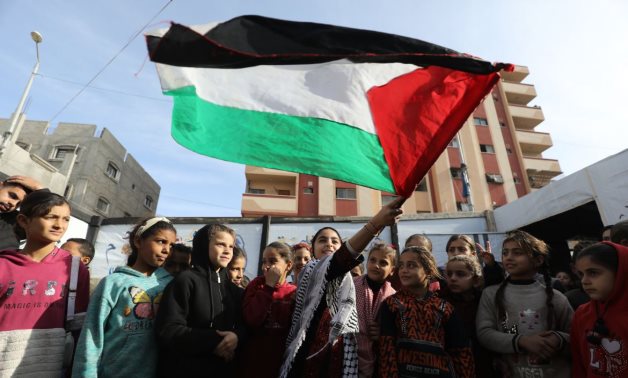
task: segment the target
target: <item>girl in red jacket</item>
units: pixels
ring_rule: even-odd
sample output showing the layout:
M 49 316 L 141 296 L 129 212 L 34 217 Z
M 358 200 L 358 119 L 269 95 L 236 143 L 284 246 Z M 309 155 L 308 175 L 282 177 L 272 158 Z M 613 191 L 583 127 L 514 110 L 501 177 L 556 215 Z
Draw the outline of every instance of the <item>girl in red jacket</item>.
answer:
M 576 268 L 581 279 L 583 290 L 590 296 L 591 301 L 579 307 L 576 312 L 572 323 L 571 338 L 573 377 L 597 377 L 616 378 L 628 376 L 628 303 L 628 248 L 618 244 L 604 242 L 589 247 L 580 252 L 576 261 Z
M 292 268 L 292 252 L 290 246 L 280 242 L 273 242 L 264 249 L 262 260 L 263 275 L 254 279 L 246 288 L 243 305 L 243 319 L 250 332 L 250 337 L 244 347 L 243 356 L 242 377 L 274 378 L 278 376 L 280 368 L 291 321 L 296 286 L 286 281 L 287 276 Z

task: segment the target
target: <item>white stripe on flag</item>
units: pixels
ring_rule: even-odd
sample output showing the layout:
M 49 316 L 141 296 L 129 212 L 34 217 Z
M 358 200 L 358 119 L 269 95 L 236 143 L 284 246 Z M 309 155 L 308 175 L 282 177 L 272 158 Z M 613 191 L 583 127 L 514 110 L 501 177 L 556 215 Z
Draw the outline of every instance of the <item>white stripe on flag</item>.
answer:
M 217 105 L 256 111 L 325 119 L 353 126 L 375 135 L 375 130 L 366 93 L 371 87 L 384 85 L 394 78 L 408 73 L 420 68 L 412 64 L 390 63 L 385 64 L 369 63 L 356 64 L 346 60 L 339 60 L 333 62 L 303 65 L 260 66 L 238 69 L 216 69 L 181 67 L 157 64 L 163 91 L 167 91 L 189 86 L 195 86 L 199 97 Z

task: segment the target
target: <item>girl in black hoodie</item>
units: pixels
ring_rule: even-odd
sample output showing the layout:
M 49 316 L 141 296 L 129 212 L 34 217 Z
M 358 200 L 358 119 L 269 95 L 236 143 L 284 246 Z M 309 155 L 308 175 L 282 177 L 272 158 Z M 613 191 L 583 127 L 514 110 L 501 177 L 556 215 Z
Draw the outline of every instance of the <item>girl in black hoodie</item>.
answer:
M 160 348 L 159 375 L 165 377 L 183 376 L 182 377 L 230 376 L 234 370 L 232 364 L 237 346 L 241 343 L 244 335 L 244 327 L 241 318 L 241 303 L 243 290 L 232 283 L 228 276 L 226 268 L 232 257 L 235 243 L 235 231 L 225 225 L 211 224 L 199 229 L 193 238 L 192 269 L 179 274 L 165 290 L 156 321 L 156 332 Z

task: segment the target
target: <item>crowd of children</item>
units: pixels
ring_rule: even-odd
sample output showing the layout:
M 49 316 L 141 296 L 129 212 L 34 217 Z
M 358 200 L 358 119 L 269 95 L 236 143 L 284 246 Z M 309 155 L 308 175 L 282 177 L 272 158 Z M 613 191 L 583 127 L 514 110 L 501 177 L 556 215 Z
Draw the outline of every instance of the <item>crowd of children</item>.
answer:
M 309 243 L 290 245 L 273 241 L 261 252 L 261 275 L 248 282 L 245 277 L 246 253 L 235 245 L 236 231 L 223 224 L 209 224 L 196 231 L 191 248 L 176 243 L 177 232 L 171 221 L 163 217 L 144 218 L 128 234 L 131 251 L 127 264 L 103 279 L 90 296 L 87 267 L 95 252 L 85 239 L 69 239 L 60 249 L 56 244 L 63 236 L 70 220 L 70 205 L 62 196 L 30 186 L 21 178 L 14 184 L 0 184 L 0 212 L 20 210 L 1 221 L 15 226 L 15 235 L 0 253 L 0 376 L 147 377 L 548 377 L 628 377 L 628 246 L 628 221 L 611 228 L 608 242 L 577 245 L 570 269 L 558 272 L 555 280 L 550 275 L 548 245 L 522 230 L 508 233 L 501 246 L 501 262 L 496 261 L 489 242 L 484 247 L 465 235 L 453 235 L 446 244 L 448 261 L 439 268 L 432 253 L 432 242 L 424 235 L 412 235 L 399 254 L 395 247 L 377 242 L 363 256 L 362 252 L 383 228 L 399 221 L 401 198 L 386 205 L 353 236 L 345 241 L 333 227 L 320 228 Z M 67 325 L 81 323 L 79 329 Z

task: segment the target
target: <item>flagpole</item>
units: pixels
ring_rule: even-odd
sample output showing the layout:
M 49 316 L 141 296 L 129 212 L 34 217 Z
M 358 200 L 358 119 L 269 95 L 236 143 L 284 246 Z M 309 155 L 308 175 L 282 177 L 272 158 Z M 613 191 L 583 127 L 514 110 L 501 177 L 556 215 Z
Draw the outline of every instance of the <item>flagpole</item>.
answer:
M 460 138 L 459 133 L 456 133 L 456 137 L 458 141 L 461 160 L 461 165 L 460 165 L 463 184 L 463 195 L 467 201 L 468 211 L 473 211 L 473 205 L 471 193 L 471 188 L 468 175 L 468 169 L 465 161 L 463 148 L 463 144 Z

